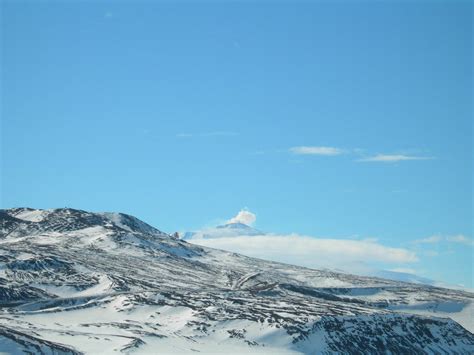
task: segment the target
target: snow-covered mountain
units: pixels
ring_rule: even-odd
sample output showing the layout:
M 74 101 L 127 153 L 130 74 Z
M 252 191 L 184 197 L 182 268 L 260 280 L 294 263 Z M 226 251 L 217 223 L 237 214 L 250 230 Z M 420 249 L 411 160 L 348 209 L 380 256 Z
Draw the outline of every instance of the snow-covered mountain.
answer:
M 207 239 L 227 237 L 244 236 L 250 236 L 265 235 L 265 233 L 258 230 L 247 225 L 243 223 L 238 222 L 236 223 L 229 223 L 212 228 L 206 228 L 202 230 L 195 232 L 185 232 L 182 238 L 183 240 L 202 239 Z
M 14 354 L 23 352 L 61 354 L 96 353 L 192 353 L 302 353 L 306 354 L 335 353 L 373 354 L 390 352 L 399 354 L 444 353 L 470 354 L 474 352 L 473 317 L 474 294 L 468 292 L 311 269 L 246 257 L 238 254 L 197 246 L 162 232 L 131 216 L 113 213 L 93 213 L 71 209 L 37 210 L 20 208 L 0 211 L 0 353 Z M 229 230 L 243 226 L 223 226 Z

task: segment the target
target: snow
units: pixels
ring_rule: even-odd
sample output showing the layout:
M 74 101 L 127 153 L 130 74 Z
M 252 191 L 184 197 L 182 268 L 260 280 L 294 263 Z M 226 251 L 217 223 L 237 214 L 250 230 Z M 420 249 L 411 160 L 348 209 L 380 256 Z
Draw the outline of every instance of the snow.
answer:
M 104 213 L 100 213 L 100 214 L 108 219 L 117 226 L 129 232 L 132 232 L 132 229 L 128 226 L 124 224 L 123 223 L 122 215 L 120 213 L 102 212 Z
M 16 260 L 31 260 L 35 258 L 35 254 L 29 253 L 21 253 L 16 256 Z
M 49 210 L 25 210 L 15 215 L 14 217 L 23 220 L 33 222 L 39 222 L 43 220 L 50 212 Z
M 0 309 L 0 328 L 14 330 L 43 347 L 46 353 L 55 346 L 45 341 L 55 342 L 88 354 L 137 353 L 179 353 L 298 354 L 341 350 L 344 340 L 351 344 L 376 339 L 386 344 L 416 336 L 418 328 L 423 335 L 422 345 L 433 352 L 443 349 L 449 352 L 474 349 L 474 339 L 455 322 L 472 332 L 474 294 L 466 292 L 306 268 L 248 257 L 229 252 L 193 245 L 157 232 L 127 216 L 128 229 L 120 227 L 121 215 L 113 214 L 103 219 L 84 211 L 70 210 L 54 210 L 45 225 L 31 227 L 31 223 L 25 223 L 24 229 L 0 241 L 0 292 L 12 303 Z M 20 343 L 0 334 L 0 349 L 15 353 Z M 365 343 L 353 349 L 362 352 L 366 349 Z M 427 336 L 428 331 L 438 337 L 434 340 Z
M 232 288 L 233 289 L 240 289 L 244 283 L 248 281 L 248 280 L 257 276 L 261 273 L 259 272 L 254 272 L 245 275 L 236 281 Z
M 98 284 L 92 287 L 86 289 L 80 292 L 76 292 L 77 296 L 88 296 L 99 295 L 105 293 L 110 290 L 113 284 L 113 282 L 105 275 L 100 275 Z
M 421 302 L 405 305 L 393 305 L 389 307 L 390 309 L 413 314 L 417 314 L 425 316 L 434 316 L 438 317 L 449 318 L 455 321 L 472 333 L 474 333 L 474 302 L 467 303 L 457 302 Z
M 296 354 L 300 352 L 290 349 L 292 339 L 283 328 L 278 328 L 245 320 L 238 320 L 222 322 L 217 330 L 207 337 L 197 336 L 188 325 L 190 321 L 199 319 L 194 310 L 186 307 L 154 306 L 143 306 L 124 310 L 123 306 L 128 298 L 124 295 L 112 298 L 112 302 L 100 306 L 65 312 L 25 312 L 21 318 L 27 323 L 36 324 L 35 333 L 47 338 L 52 341 L 62 343 L 68 343 L 78 350 L 93 354 L 99 348 L 104 350 L 104 354 L 113 353 L 121 349 L 131 342 L 136 335 L 135 330 L 157 332 L 167 337 L 162 338 L 151 335 L 144 338 L 145 345 L 135 351 L 139 354 L 145 354 L 151 351 L 161 353 L 171 351 L 182 353 L 190 353 L 196 350 L 206 353 L 213 352 L 226 353 L 230 352 L 264 354 Z M 252 347 L 236 339 L 229 338 L 229 330 L 240 329 L 247 340 L 258 342 L 262 346 Z M 5 321 L 0 318 L 0 324 Z

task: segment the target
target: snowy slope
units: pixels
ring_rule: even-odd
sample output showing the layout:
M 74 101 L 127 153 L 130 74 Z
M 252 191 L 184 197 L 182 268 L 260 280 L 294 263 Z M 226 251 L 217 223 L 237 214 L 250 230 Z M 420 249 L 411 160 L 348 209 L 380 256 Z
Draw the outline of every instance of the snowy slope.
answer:
M 304 268 L 251 258 L 228 252 L 193 245 L 164 233 L 131 216 L 113 213 L 94 213 L 70 209 L 43 210 L 12 209 L 0 211 L 0 353 L 21 353 L 25 351 L 51 353 L 189 353 L 197 351 L 204 353 L 232 353 L 301 354 L 345 352 L 350 353 L 379 353 L 387 351 L 406 354 L 444 352 L 465 354 L 474 353 L 473 319 L 472 315 L 474 295 L 468 292 Z

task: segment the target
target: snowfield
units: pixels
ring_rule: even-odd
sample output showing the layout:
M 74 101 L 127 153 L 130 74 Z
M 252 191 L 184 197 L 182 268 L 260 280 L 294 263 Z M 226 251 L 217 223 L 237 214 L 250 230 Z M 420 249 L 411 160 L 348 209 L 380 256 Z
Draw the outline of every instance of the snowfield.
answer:
M 214 353 L 219 354 L 326 354 L 338 353 L 359 354 L 410 354 L 437 353 L 474 354 L 474 294 L 464 291 L 311 269 L 257 259 L 191 244 L 162 232 L 131 216 L 115 213 L 93 213 L 71 209 L 39 210 L 18 208 L 0 211 L 0 354 L 115 354 L 119 353 L 150 354 Z

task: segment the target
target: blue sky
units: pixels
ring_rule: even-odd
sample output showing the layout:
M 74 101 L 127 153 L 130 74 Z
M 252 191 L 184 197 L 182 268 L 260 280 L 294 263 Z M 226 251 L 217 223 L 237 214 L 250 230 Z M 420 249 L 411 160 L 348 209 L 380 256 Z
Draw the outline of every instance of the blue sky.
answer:
M 211 3 L 132 2 L 119 4 L 111 2 L 2 2 L 2 34 L 1 207 L 29 206 L 38 208 L 71 207 L 97 211 L 118 211 L 130 213 L 166 231 L 199 229 L 230 218 L 244 207 L 257 216 L 254 226 L 269 232 L 348 240 L 373 240 L 386 247 L 415 252 L 417 261 L 401 262 L 382 267 L 409 269 L 436 280 L 473 287 L 472 200 L 472 2 L 316 2 L 294 3 L 245 2 Z

